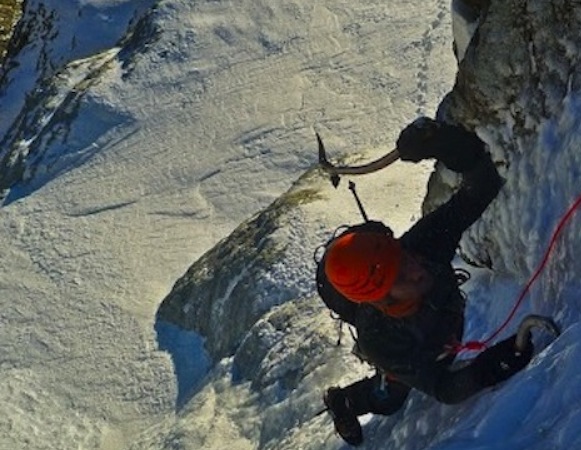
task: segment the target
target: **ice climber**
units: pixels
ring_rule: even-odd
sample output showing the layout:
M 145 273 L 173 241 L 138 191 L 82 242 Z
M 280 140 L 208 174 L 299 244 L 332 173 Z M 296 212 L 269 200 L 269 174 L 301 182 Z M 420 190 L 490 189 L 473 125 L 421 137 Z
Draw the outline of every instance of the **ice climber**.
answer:
M 446 203 L 421 219 L 399 238 L 395 238 L 390 229 L 380 222 L 369 222 L 349 228 L 328 242 L 317 269 L 317 289 L 323 301 L 356 329 L 356 354 L 377 368 L 377 374 L 344 387 L 331 387 L 325 393 L 324 402 L 333 420 L 336 431 L 351 445 L 358 445 L 364 440 L 358 416 L 368 413 L 391 415 L 403 406 L 411 389 L 417 389 L 441 402 L 449 404 L 459 403 L 480 391 L 507 379 L 525 367 L 533 356 L 533 346 L 530 338 L 521 352 L 515 348 L 515 335 L 487 349 L 461 366 L 452 364 L 456 356 L 447 350 L 461 342 L 464 328 L 465 299 L 458 285 L 457 274 L 451 264 L 462 233 L 477 220 L 496 196 L 503 183 L 482 141 L 473 133 L 459 127 L 421 118 L 405 128 L 398 138 L 397 147 L 401 160 L 415 162 L 434 157 L 451 170 L 462 174 L 462 186 Z

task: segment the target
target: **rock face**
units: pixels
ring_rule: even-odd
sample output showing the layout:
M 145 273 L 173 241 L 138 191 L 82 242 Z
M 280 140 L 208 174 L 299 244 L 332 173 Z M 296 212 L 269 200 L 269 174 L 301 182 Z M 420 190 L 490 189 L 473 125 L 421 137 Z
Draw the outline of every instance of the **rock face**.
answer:
M 12 35 L 13 29 L 21 14 L 21 1 L 17 0 L 3 0 L 0 4 L 0 67 L 3 60 Z
M 306 174 L 287 194 L 277 200 L 268 208 L 250 220 L 242 224 L 227 238 L 194 263 L 183 277 L 178 280 L 171 292 L 163 301 L 158 312 L 158 318 L 198 332 L 207 337 L 206 346 L 212 357 L 216 360 L 233 354 L 250 328 L 272 307 L 313 292 L 314 283 L 309 287 L 284 283 L 287 276 L 284 261 L 289 259 L 291 254 L 298 253 L 293 259 L 308 273 L 312 273 L 312 249 L 296 247 L 300 239 L 294 239 L 294 233 L 301 231 L 293 228 L 293 216 L 300 212 L 299 205 L 308 202 L 319 195 L 316 189 L 308 184 L 313 180 L 314 174 Z
M 522 210 L 529 203 L 541 204 L 546 201 L 566 202 L 574 197 L 575 192 L 562 192 L 562 184 L 556 177 L 548 176 L 547 170 L 560 173 L 562 177 L 574 177 L 578 166 L 577 152 L 569 148 L 551 148 L 551 133 L 567 133 L 575 127 L 573 115 L 581 83 L 579 56 L 581 48 L 581 36 L 578 31 L 581 23 L 581 9 L 575 0 L 491 1 L 460 64 L 454 89 L 441 104 L 439 114 L 449 121 L 459 123 L 476 130 L 489 146 L 502 174 L 507 180 L 504 191 L 515 193 L 528 184 L 538 185 L 538 196 L 522 200 Z M 515 265 L 518 270 L 530 272 L 530 264 L 525 261 L 528 250 L 527 238 L 519 231 L 530 229 L 530 218 L 520 216 L 511 203 L 497 200 L 472 232 L 463 239 L 462 251 L 468 260 L 478 265 L 491 266 L 501 270 Z M 431 210 L 446 198 L 459 180 L 440 167 L 430 181 L 430 189 L 424 205 L 425 212 Z M 481 238 L 499 226 L 516 231 L 516 235 L 506 242 L 482 245 Z M 514 249 L 521 258 L 503 254 L 502 248 Z M 538 164 L 539 159 L 547 159 L 546 163 Z M 561 154 L 549 156 L 551 151 Z M 567 154 L 568 162 L 561 161 Z
M 562 113 L 562 100 L 570 92 L 580 90 L 578 52 L 581 41 L 578 31 L 581 15 L 578 2 L 567 0 L 559 0 L 548 2 L 540 0 L 520 1 L 493 1 L 487 11 L 460 68 L 456 85 L 449 99 L 448 112 L 453 117 L 462 119 L 465 124 L 476 125 L 487 124 L 501 126 L 511 125 L 518 136 L 532 135 L 536 125 L 527 121 L 532 116 L 539 119 L 551 117 Z M 506 123 L 507 115 L 511 117 L 514 123 Z

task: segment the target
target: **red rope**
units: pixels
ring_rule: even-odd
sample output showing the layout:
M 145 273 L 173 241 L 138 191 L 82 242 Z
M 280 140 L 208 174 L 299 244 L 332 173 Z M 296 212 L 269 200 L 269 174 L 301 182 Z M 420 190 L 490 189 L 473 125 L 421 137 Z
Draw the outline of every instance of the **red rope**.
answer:
M 509 314 L 505 320 L 490 337 L 483 341 L 470 341 L 456 346 L 452 352 L 456 354 L 464 350 L 473 351 L 480 351 L 487 348 L 488 344 L 496 338 L 508 324 L 512 319 L 528 293 L 530 289 L 541 273 L 549 259 L 550 255 L 554 248 L 558 237 L 564 227 L 576 210 L 581 204 L 581 194 L 562 217 L 553 233 L 549 244 L 539 265 L 523 289 Z

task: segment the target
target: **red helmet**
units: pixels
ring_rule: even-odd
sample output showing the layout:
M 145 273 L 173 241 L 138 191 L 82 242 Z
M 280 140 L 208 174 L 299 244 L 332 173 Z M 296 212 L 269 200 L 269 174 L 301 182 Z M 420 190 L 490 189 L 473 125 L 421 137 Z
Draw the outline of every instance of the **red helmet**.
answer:
M 339 236 L 329 246 L 325 256 L 325 272 L 329 281 L 333 287 L 348 299 L 357 303 L 378 301 L 384 298 L 389 292 L 395 281 L 399 271 L 402 251 L 399 241 L 386 233 L 370 231 L 351 231 Z

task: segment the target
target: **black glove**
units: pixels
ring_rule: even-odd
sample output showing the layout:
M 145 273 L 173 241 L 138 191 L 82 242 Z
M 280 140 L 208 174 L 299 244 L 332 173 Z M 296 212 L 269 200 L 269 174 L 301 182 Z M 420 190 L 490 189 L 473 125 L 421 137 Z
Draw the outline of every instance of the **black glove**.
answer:
M 530 336 L 527 342 L 526 348 L 520 352 L 516 350 L 515 346 L 516 334 L 509 338 L 489 348 L 476 357 L 473 364 L 480 383 L 483 387 L 492 386 L 509 378 L 524 368 L 528 364 L 532 357 L 534 349 Z
M 405 161 L 417 162 L 421 160 L 436 157 L 435 150 L 437 143 L 436 137 L 441 124 L 427 117 L 421 117 L 406 127 L 400 134 L 396 144 L 402 160 Z
M 441 123 L 428 118 L 422 117 L 410 124 L 401 132 L 397 142 L 397 148 L 403 161 L 417 162 L 424 159 L 435 158 L 441 161 L 450 169 L 457 172 L 465 172 L 474 168 L 484 153 L 484 144 L 475 133 L 468 131 L 462 127 Z

